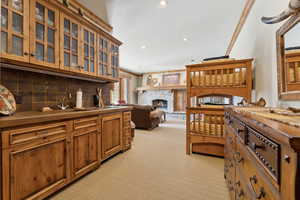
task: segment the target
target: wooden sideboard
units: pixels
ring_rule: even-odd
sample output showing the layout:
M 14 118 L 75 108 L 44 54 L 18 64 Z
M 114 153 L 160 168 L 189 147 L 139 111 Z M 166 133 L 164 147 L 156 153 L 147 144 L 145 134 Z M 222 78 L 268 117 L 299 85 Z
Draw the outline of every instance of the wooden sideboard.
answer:
M 128 121 L 130 124 L 130 120 L 131 107 L 118 109 L 108 110 L 97 113 L 96 111 L 88 112 L 52 114 L 43 114 L 34 116 L 25 113 L 10 117 L 0 119 L 1 127 L 1 184 L 0 200 L 16 200 L 43 199 L 82 176 L 93 170 L 97 169 L 104 160 L 122 151 L 128 150 L 131 146 L 131 133 L 128 129 Z M 14 126 L 12 120 L 23 124 Z M 6 128 L 3 122 L 7 119 Z M 41 118 L 48 121 L 40 122 Z
M 122 43 L 111 35 L 112 28 L 89 10 L 75 0 L 19 0 L 11 1 L 3 0 L 1 6 L 1 46 L 0 53 L 1 63 L 25 67 L 71 75 L 82 76 L 98 80 L 111 81 L 118 81 L 119 71 L 119 47 Z
M 282 117 L 278 114 L 274 114 L 267 108 L 229 107 L 225 109 L 225 132 L 226 136 L 225 147 L 225 158 L 224 175 L 230 194 L 231 199 L 240 200 L 244 199 L 247 200 L 257 199 L 266 200 L 296 200 L 300 199 L 300 191 L 299 193 L 300 181 L 299 169 L 300 163 L 300 128 L 274 120 Z

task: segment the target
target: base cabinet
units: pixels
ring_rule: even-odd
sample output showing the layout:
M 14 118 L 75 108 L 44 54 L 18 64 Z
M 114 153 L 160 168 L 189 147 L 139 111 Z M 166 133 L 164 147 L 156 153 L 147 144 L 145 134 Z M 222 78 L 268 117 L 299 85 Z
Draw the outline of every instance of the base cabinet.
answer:
M 131 134 L 131 112 L 124 112 L 123 115 L 123 151 L 125 151 L 131 148 L 132 135 Z
M 123 112 L 116 112 L 110 114 L 86 117 L 60 122 L 53 122 L 23 127 L 6 129 L 1 131 L 1 171 L 0 175 L 1 181 L 0 200 L 40 200 L 45 198 L 78 178 L 99 167 L 101 163 L 101 161 L 121 151 L 123 147 Z
M 108 116 L 104 116 L 102 119 L 102 160 L 104 160 L 117 153 L 121 151 L 122 149 L 123 142 L 122 137 L 122 113 Z
M 73 160 L 73 166 L 74 178 L 80 177 L 91 170 L 97 168 L 99 164 L 98 153 L 100 145 L 100 133 L 99 129 L 98 124 L 99 117 L 94 117 L 90 118 L 85 118 L 79 119 L 74 121 L 74 127 L 75 131 L 73 133 L 73 155 L 74 153 Z
M 67 184 L 70 179 L 70 175 L 69 171 L 70 165 L 70 152 L 68 147 L 70 143 L 69 138 L 67 134 L 70 127 L 70 122 L 63 122 L 61 123 L 54 123 L 41 126 L 37 126 L 26 128 L 15 129 L 2 133 L 3 148 L 2 151 L 2 171 L 3 177 L 2 181 L 3 191 L 3 200 L 42 199 Z

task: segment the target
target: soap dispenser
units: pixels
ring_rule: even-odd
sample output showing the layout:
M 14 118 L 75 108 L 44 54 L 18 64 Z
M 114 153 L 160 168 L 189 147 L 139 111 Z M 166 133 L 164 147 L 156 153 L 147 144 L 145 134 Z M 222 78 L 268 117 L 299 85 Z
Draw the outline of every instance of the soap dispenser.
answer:
M 80 87 L 79 89 L 76 93 L 76 108 L 82 108 L 82 101 L 83 93 Z

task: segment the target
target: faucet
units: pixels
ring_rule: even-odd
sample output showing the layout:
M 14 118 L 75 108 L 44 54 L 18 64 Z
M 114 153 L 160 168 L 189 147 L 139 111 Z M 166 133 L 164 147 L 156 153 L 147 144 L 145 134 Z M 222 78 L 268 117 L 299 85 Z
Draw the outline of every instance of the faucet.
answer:
M 65 106 L 65 101 L 66 97 L 62 97 L 61 101 L 62 102 L 58 104 L 57 107 L 62 110 L 65 110 L 70 106 L 66 105 Z

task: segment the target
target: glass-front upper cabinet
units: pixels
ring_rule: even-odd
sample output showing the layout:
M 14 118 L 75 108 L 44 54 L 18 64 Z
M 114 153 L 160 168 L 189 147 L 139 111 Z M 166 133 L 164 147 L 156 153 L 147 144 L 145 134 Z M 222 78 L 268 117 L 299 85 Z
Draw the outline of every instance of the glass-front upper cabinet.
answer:
M 83 72 L 88 74 L 95 75 L 96 73 L 96 67 L 95 69 L 96 63 L 96 42 L 97 38 L 96 37 L 96 33 L 85 27 L 83 29 L 83 64 L 84 62 L 83 68 Z
M 61 22 L 60 35 L 60 48 L 61 68 L 66 70 L 79 72 L 83 71 L 83 65 L 81 57 L 82 53 L 81 52 L 81 33 L 82 33 L 80 24 L 71 18 L 61 13 L 60 18 Z
M 51 67 L 58 67 L 59 65 L 59 11 L 44 0 L 30 0 L 31 12 L 31 21 L 30 19 L 31 27 L 31 32 L 32 34 L 30 38 L 30 62 L 36 64 L 43 65 Z
M 111 59 L 111 63 L 112 77 L 114 78 L 118 78 L 119 74 L 119 46 L 112 43 L 111 44 L 111 53 L 110 51 Z
M 98 55 L 98 75 L 102 76 L 106 76 L 109 75 L 109 44 L 108 40 L 100 35 L 97 37 L 99 38 L 98 41 Z
M 0 47 L 0 54 L 2 58 L 6 58 L 15 60 L 20 61 L 28 62 L 29 60 L 29 19 L 28 21 L 29 13 L 29 0 L 1 0 L 1 24 Z

